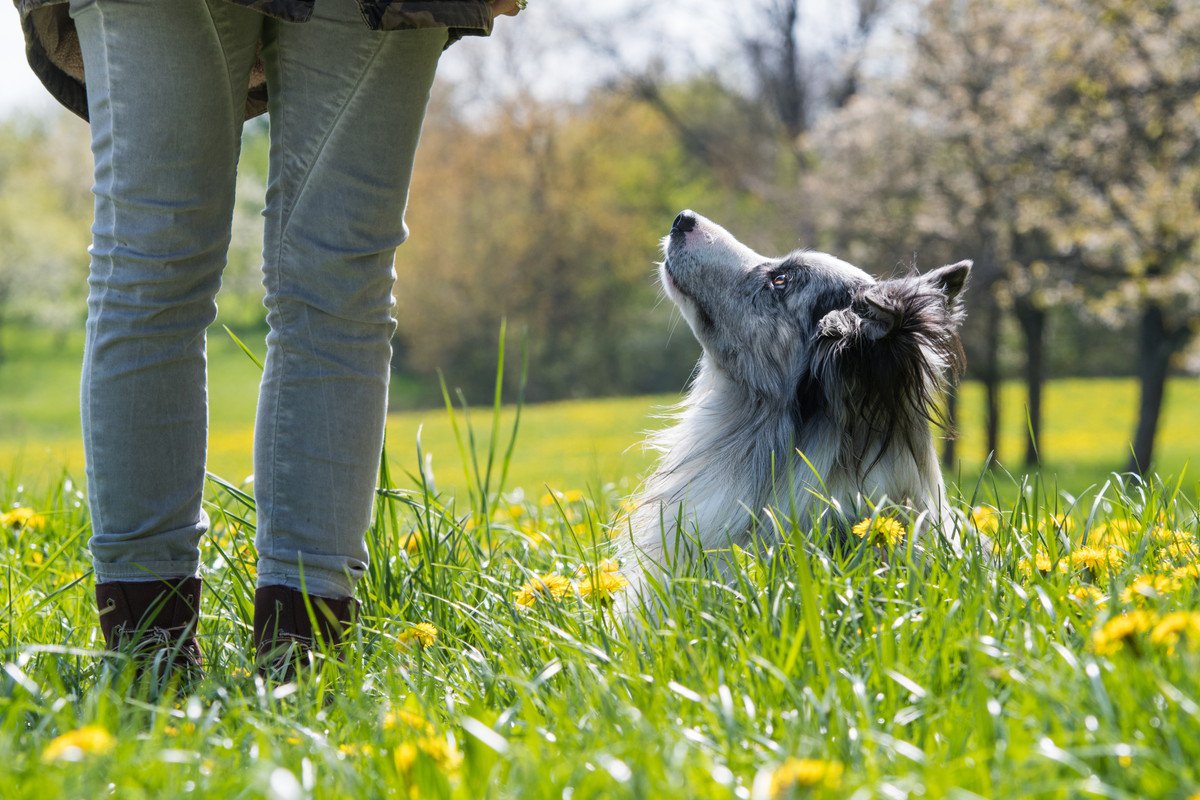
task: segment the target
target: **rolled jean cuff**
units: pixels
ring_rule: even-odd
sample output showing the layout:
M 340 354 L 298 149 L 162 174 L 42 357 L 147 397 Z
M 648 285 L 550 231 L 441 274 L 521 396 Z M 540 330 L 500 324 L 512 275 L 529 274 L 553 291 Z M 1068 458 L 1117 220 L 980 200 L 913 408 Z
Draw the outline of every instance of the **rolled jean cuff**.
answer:
M 272 566 L 262 566 L 261 561 L 256 584 L 258 588 L 269 586 L 282 586 L 314 596 L 335 599 L 343 599 L 353 596 L 355 583 L 347 575 L 328 570 L 316 569 L 305 569 L 302 576 L 299 571 L 278 565 Z
M 185 561 L 162 561 L 140 562 L 104 563 L 93 561 L 95 583 L 122 582 L 147 582 L 194 577 L 198 575 L 199 557 Z

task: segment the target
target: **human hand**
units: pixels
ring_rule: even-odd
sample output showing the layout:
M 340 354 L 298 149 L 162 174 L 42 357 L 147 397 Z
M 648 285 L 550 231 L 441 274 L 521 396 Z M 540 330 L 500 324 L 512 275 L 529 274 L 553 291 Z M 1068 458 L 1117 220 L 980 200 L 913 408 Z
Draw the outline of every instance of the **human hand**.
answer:
M 491 0 L 490 4 L 493 17 L 502 15 L 509 16 L 516 16 L 525 6 L 525 0 Z

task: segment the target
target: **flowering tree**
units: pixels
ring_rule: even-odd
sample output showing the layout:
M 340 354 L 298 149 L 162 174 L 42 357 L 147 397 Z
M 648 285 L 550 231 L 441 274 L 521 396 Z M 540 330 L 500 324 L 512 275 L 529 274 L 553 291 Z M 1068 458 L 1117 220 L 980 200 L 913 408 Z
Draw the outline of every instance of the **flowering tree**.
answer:
M 1044 139 L 1048 160 L 1054 165 L 1055 191 L 1022 202 L 1022 221 L 1047 220 L 1058 247 L 1076 249 L 1101 290 L 1092 307 L 1115 324 L 1131 321 L 1137 324 L 1140 401 L 1129 469 L 1141 472 L 1150 468 L 1170 363 L 1194 337 L 1200 317 L 1200 5 L 1192 2 L 1113 0 L 1055 0 L 1056 26 L 1039 30 L 1038 51 L 1044 54 L 1040 73 L 1049 108 L 1055 109 Z

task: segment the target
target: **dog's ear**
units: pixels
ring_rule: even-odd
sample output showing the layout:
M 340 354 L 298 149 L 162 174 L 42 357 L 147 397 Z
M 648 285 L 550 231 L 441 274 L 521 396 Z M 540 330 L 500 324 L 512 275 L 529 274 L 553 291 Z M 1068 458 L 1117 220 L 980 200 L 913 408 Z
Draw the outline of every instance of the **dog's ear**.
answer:
M 921 276 L 921 280 L 932 286 L 945 296 L 948 303 L 953 302 L 963 290 L 973 264 L 972 260 L 964 260 L 956 263 L 938 268 Z

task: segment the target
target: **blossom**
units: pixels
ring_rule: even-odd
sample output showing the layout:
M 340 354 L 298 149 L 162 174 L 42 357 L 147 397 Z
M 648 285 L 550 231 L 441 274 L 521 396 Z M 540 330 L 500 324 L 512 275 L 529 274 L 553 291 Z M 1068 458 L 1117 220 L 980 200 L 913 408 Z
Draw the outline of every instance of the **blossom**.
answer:
M 1067 571 L 1066 563 L 1061 559 L 1052 559 L 1046 551 L 1039 548 L 1036 552 L 1032 561 L 1028 558 L 1022 559 L 1018 562 L 1018 569 L 1027 576 L 1032 576 L 1034 570 L 1044 575 L 1048 574 L 1054 571 L 1063 572 Z
M 1124 559 L 1122 552 L 1116 548 L 1106 547 L 1083 546 L 1071 552 L 1069 557 L 1072 567 L 1079 568 L 1085 568 L 1095 573 L 1101 571 L 1120 568 Z
M 1174 653 L 1176 646 L 1181 639 L 1185 639 L 1192 647 L 1200 646 L 1200 612 L 1173 612 L 1163 616 L 1150 633 L 1150 642 L 1155 645 L 1166 648 L 1169 653 Z
M 17 530 L 24 529 L 34 529 L 42 527 L 46 519 L 29 507 L 17 507 L 0 515 L 0 526 L 7 527 Z
M 1092 649 L 1099 655 L 1112 655 L 1127 647 L 1137 652 L 1137 637 L 1147 632 L 1157 621 L 1155 614 L 1142 610 L 1134 610 L 1110 619 L 1100 628 L 1094 632 L 1091 641 Z
M 873 544 L 880 545 L 894 546 L 902 542 L 906 534 L 906 528 L 900 521 L 888 516 L 880 516 L 873 519 L 869 518 L 863 520 L 853 526 L 852 533 L 861 539 L 868 540 Z
M 628 580 L 618 572 L 616 562 L 608 559 L 593 570 L 586 570 L 580 579 L 577 589 L 580 597 L 586 600 L 592 600 L 602 603 L 609 602 L 617 592 L 629 584 Z
M 454 772 L 462 762 L 462 756 L 454 744 L 445 738 L 436 736 L 425 736 L 415 741 L 403 742 L 394 749 L 393 758 L 397 771 L 407 775 L 419 758 L 424 758 L 429 760 L 443 771 Z
M 422 622 L 411 627 L 399 635 L 398 642 L 402 644 L 408 644 L 415 642 L 422 647 L 426 647 L 430 646 L 436 642 L 438 635 L 438 631 L 436 627 L 430 623 Z
M 824 788 L 835 789 L 839 787 L 844 770 L 843 763 L 836 761 L 826 761 L 818 759 L 798 758 L 789 758 L 778 766 L 771 775 L 769 792 L 769 796 L 773 798 L 783 797 L 798 789 Z
M 58 736 L 48 744 L 42 754 L 42 761 L 47 763 L 59 761 L 79 761 L 90 755 L 102 755 L 111 751 L 116 746 L 116 739 L 102 726 L 93 724 L 85 726 Z
M 1088 584 L 1075 584 L 1068 589 L 1067 597 L 1079 605 L 1089 604 L 1094 605 L 1102 603 L 1106 597 L 1105 593 L 1096 586 Z
M 525 583 L 515 594 L 515 601 L 517 605 L 525 607 L 532 607 L 537 601 L 547 599 L 560 600 L 573 589 L 573 585 L 568 578 L 557 573 L 550 573 L 535 578 Z
M 412 530 L 407 534 L 402 543 L 404 550 L 411 555 L 415 554 L 419 551 L 421 542 L 421 536 L 419 530 Z
M 980 532 L 986 534 L 993 534 L 998 532 L 1002 516 L 999 510 L 990 507 L 982 506 L 973 507 L 970 513 L 970 520 L 972 525 Z
M 1137 602 L 1160 597 L 1177 591 L 1180 587 L 1180 582 L 1174 576 L 1158 575 L 1139 575 L 1121 594 L 1121 600 L 1126 603 Z

